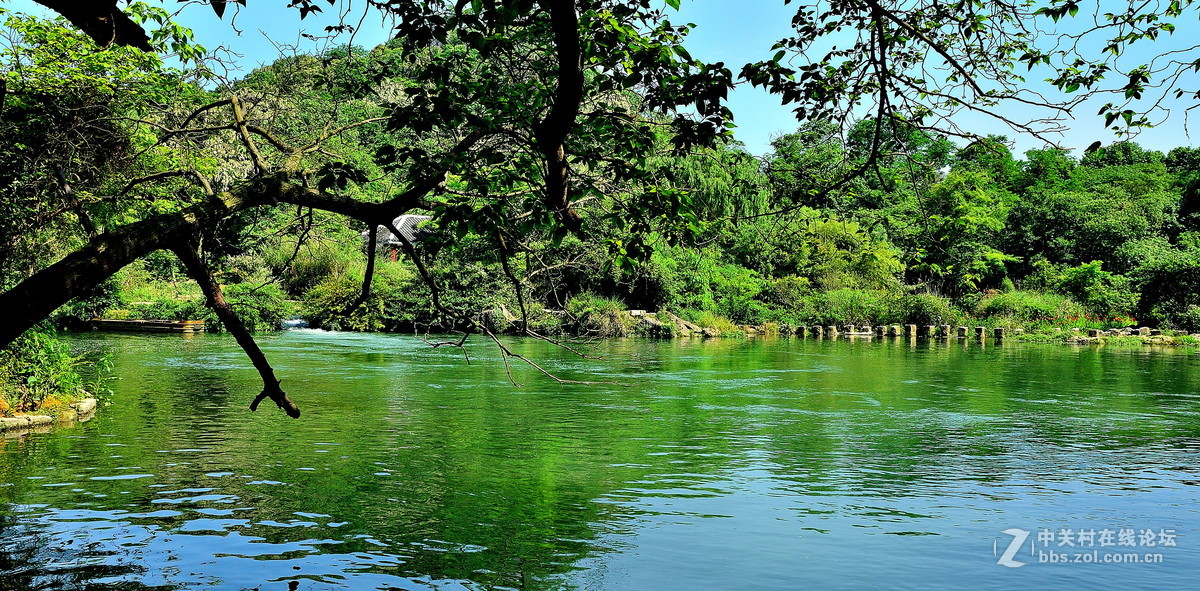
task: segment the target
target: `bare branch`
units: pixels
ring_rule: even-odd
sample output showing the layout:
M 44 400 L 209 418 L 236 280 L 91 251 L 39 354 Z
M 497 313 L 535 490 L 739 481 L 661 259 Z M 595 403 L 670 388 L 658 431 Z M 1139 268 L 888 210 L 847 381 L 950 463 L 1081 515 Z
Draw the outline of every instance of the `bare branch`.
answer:
M 273 369 L 249 332 L 224 297 L 222 290 L 200 257 L 197 247 L 189 242 L 175 246 L 173 250 L 183 263 L 189 274 L 198 283 L 208 302 L 222 322 L 245 352 L 263 380 L 263 390 L 253 401 L 249 407 L 254 411 L 263 399 L 270 398 L 292 418 L 298 418 L 301 412 L 281 388 L 279 380 L 275 377 Z

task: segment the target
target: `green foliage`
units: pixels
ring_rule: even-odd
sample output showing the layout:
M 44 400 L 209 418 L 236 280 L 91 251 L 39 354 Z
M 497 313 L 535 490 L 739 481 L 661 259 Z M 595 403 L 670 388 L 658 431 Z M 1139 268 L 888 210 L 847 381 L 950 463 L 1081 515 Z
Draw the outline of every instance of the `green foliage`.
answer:
M 1023 291 L 1014 291 L 985 298 L 976 306 L 975 314 L 982 318 L 999 319 L 1027 324 L 1061 324 L 1076 319 L 1086 317 L 1086 308 L 1064 296 L 1054 294 Z
M 767 311 L 760 298 L 770 284 L 753 270 L 723 261 L 720 253 L 712 249 L 703 250 L 676 248 L 656 252 L 654 257 L 657 280 L 666 296 L 664 301 L 655 303 L 660 307 L 711 312 L 741 323 L 759 323 L 765 321 Z
M 293 315 L 294 309 L 286 299 L 283 290 L 278 286 L 272 283 L 253 285 L 248 283 L 225 285 L 224 294 L 240 320 L 252 331 L 277 330 L 281 326 L 281 321 Z
M 1190 325 L 1193 307 L 1190 272 L 1197 255 L 1187 231 L 1200 228 L 1200 159 L 1188 148 L 1162 155 L 1127 141 L 1088 153 L 1078 162 L 1064 149 L 1033 150 L 1015 161 L 1003 137 L 989 137 L 958 148 L 947 137 L 927 131 L 936 106 L 954 103 L 945 94 L 913 92 L 902 108 L 885 101 L 868 118 L 854 118 L 881 87 L 879 76 L 924 69 L 929 55 L 900 23 L 950 23 L 944 10 L 986 18 L 952 34 L 931 24 L 945 43 L 969 53 L 977 50 L 955 35 L 983 35 L 983 25 L 1012 26 L 1011 15 L 971 3 L 914 3 L 888 9 L 913 19 L 881 21 L 856 6 L 834 11 L 850 44 L 795 72 L 781 61 L 787 53 L 817 47 L 826 15 L 801 9 L 794 38 L 779 45 L 775 59 L 746 67 L 745 80 L 775 90 L 797 109 L 800 128 L 777 138 L 761 163 L 729 139 L 723 99 L 734 78 L 727 68 L 694 60 L 681 45 L 690 27 L 672 26 L 643 3 L 600 2 L 580 6 L 578 28 L 588 32 L 578 113 L 567 113 L 562 150 L 572 183 L 564 195 L 588 222 L 572 228 L 560 206 L 547 201 L 545 150 L 559 98 L 540 90 L 557 69 L 543 10 L 530 13 L 528 4 L 480 3 L 435 18 L 412 12 L 420 3 L 389 3 L 402 22 L 398 39 L 373 49 L 345 46 L 280 60 L 230 84 L 271 137 L 256 136 L 270 167 L 337 204 L 381 202 L 427 177 L 445 181 L 417 199 L 439 232 L 420 248 L 445 306 L 497 330 L 518 331 L 522 303 L 537 331 L 626 334 L 624 306 L 677 310 L 712 323 L 955 323 L 970 310 L 988 317 L 1037 322 L 1082 315 L 1115 316 L 1135 309 L 1162 324 Z M 117 225 L 194 203 L 201 195 L 188 179 L 171 177 L 124 196 L 129 179 L 164 171 L 198 170 L 224 191 L 260 174 L 217 109 L 192 116 L 194 107 L 217 98 L 198 83 L 205 74 L 167 68 L 153 55 L 117 48 L 100 52 L 61 24 L 13 16 L 1 72 L 14 92 L 4 110 L 0 157 L 0 280 L 7 286 L 82 242 L 88 214 L 101 226 Z M 201 238 L 231 301 L 252 327 L 268 328 L 291 311 L 285 298 L 299 298 L 314 326 L 354 330 L 454 329 L 410 263 L 380 260 L 371 297 L 353 310 L 365 272 L 358 229 L 332 216 L 290 206 L 245 211 L 205 229 Z M 119 301 L 126 316 L 212 319 L 171 255 L 153 254 L 124 274 L 124 282 L 70 313 L 77 317 Z M 192 60 L 202 51 L 160 9 L 134 4 L 140 22 L 157 23 L 152 42 Z M 79 179 L 80 204 L 63 204 L 55 221 L 33 230 L 20 224 L 62 199 L 61 176 Z M 1096 82 L 1081 71 L 1064 71 L 1054 83 L 1069 93 Z M 884 70 L 856 71 L 883 44 L 898 58 Z M 183 122 L 205 132 L 166 135 L 164 129 Z M 1028 58 L 999 63 L 1049 63 L 1031 50 Z M 288 154 L 281 144 L 311 146 Z M 80 112 L 89 126 L 69 126 Z M 66 161 L 41 157 L 70 152 Z M 87 141 L 63 144 L 63 134 Z
M 1159 151 L 1147 150 L 1136 143 L 1131 141 L 1123 141 L 1099 149 L 1084 155 L 1080 162 L 1081 166 L 1096 168 L 1140 164 L 1159 164 L 1164 162 L 1164 155 Z
M 966 315 L 954 306 L 951 300 L 945 297 L 929 293 L 905 294 L 898 302 L 900 317 L 898 322 L 904 324 L 914 324 L 919 326 L 938 325 L 956 325 L 966 320 Z
M 314 288 L 328 276 L 344 276 L 355 264 L 360 264 L 361 255 L 348 248 L 336 248 L 327 242 L 311 241 L 298 246 L 294 240 L 285 240 L 265 253 L 265 263 L 272 276 L 278 277 L 284 290 L 292 296 L 299 296 Z
M 1083 304 L 1091 313 L 1103 316 L 1133 315 L 1139 297 L 1129 278 L 1102 270 L 1103 261 L 1093 261 L 1076 267 L 1064 269 L 1056 279 L 1054 289 Z
M 829 121 L 806 122 L 795 132 L 776 137 L 771 143 L 773 150 L 766 163 L 766 175 L 776 202 L 781 205 L 803 205 L 813 207 L 829 207 L 832 203 L 830 194 L 822 194 L 822 189 L 834 181 L 843 171 L 844 150 L 839 129 Z
M 1200 150 L 1192 147 L 1185 146 L 1182 146 L 1171 149 L 1163 160 L 1166 169 L 1171 173 L 1179 175 L 1194 172 L 1200 170 Z
M 628 335 L 634 324 L 633 318 L 629 315 L 625 304 L 619 300 L 602 296 L 592 293 L 584 293 L 572 297 L 567 303 L 566 310 L 574 329 L 575 334 L 597 337 L 619 337 Z
M 901 303 L 902 299 L 899 293 L 871 290 L 847 289 L 835 289 L 815 294 L 809 298 L 804 307 L 797 311 L 797 319 L 801 324 L 832 325 L 854 324 L 859 325 L 875 325 L 896 323 L 902 321 Z
M 1138 318 L 1164 327 L 1192 331 L 1200 331 L 1197 310 L 1200 305 L 1200 234 L 1186 233 L 1180 236 L 1178 244 L 1173 246 L 1158 242 L 1143 243 L 1139 249 L 1140 262 L 1131 274 L 1140 287 L 1142 295 L 1138 305 Z
M 912 269 L 949 293 L 960 293 L 998 286 L 1007 275 L 1007 264 L 1019 259 L 996 249 L 997 237 L 1005 227 L 1009 208 L 1006 197 L 997 191 L 989 176 L 979 172 L 953 172 L 945 179 L 931 187 L 928 196 L 924 245 L 915 250 Z
M 826 289 L 857 288 L 892 289 L 898 286 L 897 276 L 904 268 L 895 249 L 885 242 L 874 239 L 856 222 L 834 219 L 817 219 L 808 223 L 805 227 L 797 258 L 803 262 L 802 266 L 798 265 L 795 271 L 808 277 L 816 285 Z
M 744 334 L 738 325 L 728 318 L 709 310 L 681 310 L 679 313 L 680 317 L 702 328 L 714 329 L 718 334 L 729 336 L 738 336 Z
M 953 166 L 954 170 L 963 171 L 975 171 L 985 173 L 997 184 L 1001 187 L 1010 189 L 1017 183 L 1020 172 L 1020 165 L 1013 157 L 1007 145 L 1007 138 L 1000 136 L 990 136 L 974 141 L 955 153 Z
M 412 329 L 419 322 L 432 323 L 429 303 L 424 293 L 415 287 L 413 274 L 401 264 L 386 263 L 377 266 L 370 297 L 347 314 L 361 294 L 364 267 L 361 263 L 340 273 L 328 275 L 303 294 L 303 302 L 300 313 L 312 326 L 333 330 L 372 331 Z
M 122 309 L 111 312 L 106 315 L 111 318 L 122 319 L 177 320 L 204 320 L 207 327 L 214 330 L 220 327 L 216 317 L 200 298 L 187 300 L 161 300 L 149 302 L 135 302 Z
M 1076 167 L 1076 163 L 1066 150 L 1051 149 L 1031 150 L 1026 152 L 1026 159 L 1016 182 L 1016 190 L 1035 192 L 1051 190 L 1069 190 L 1073 188 L 1072 173 Z
M 0 416 L 13 413 L 38 411 L 51 412 L 58 410 L 65 404 L 85 398 L 89 394 L 88 385 L 79 372 L 80 360 L 70 355 L 67 345 L 58 340 L 50 333 L 34 330 L 27 332 L 14 341 L 10 346 L 0 351 Z

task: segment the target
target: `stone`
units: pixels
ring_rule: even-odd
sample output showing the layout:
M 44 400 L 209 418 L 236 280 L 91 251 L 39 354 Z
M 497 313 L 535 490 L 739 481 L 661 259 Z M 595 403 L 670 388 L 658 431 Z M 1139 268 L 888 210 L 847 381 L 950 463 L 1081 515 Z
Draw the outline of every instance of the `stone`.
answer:
M 0 418 L 0 431 L 22 429 L 52 424 L 54 420 L 52 417 L 44 415 L 24 415 L 15 417 Z
M 956 328 L 957 338 L 964 339 L 968 337 L 968 333 L 969 329 L 965 326 L 960 326 Z
M 1005 328 L 1001 327 L 997 327 L 993 329 L 993 335 L 994 339 L 998 340 L 1002 340 L 1005 335 Z

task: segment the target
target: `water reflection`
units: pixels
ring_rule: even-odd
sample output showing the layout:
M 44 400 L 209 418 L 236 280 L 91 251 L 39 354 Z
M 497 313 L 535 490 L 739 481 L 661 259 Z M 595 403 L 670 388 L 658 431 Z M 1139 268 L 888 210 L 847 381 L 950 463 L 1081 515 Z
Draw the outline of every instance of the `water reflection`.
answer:
M 1196 360 L 1188 355 L 1056 347 L 826 341 L 606 342 L 598 345 L 605 362 L 579 360 L 536 341 L 513 344 L 520 352 L 544 359 L 565 377 L 603 377 L 636 385 L 558 387 L 519 369 L 517 390 L 483 348 L 469 367 L 457 355 L 404 337 L 292 331 L 263 340 L 291 394 L 306 411 L 302 420 L 244 410 L 258 379 L 230 340 L 214 334 L 191 339 L 119 335 L 87 338 L 81 345 L 112 350 L 118 379 L 112 405 L 89 424 L 0 442 L 0 589 L 290 588 L 401 589 L 613 589 L 945 587 L 1001 588 L 1062 582 L 1193 584 L 1200 543 L 1174 548 L 1165 564 L 1011 571 L 996 565 L 992 547 L 1001 530 L 1113 525 L 1176 529 L 1184 541 L 1198 526 L 1200 424 L 1191 376 Z

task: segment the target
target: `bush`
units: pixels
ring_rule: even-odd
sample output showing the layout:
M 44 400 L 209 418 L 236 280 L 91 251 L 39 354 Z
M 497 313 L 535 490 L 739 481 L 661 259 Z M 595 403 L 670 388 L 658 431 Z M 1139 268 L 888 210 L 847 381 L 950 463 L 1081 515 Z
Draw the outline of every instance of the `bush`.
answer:
M 1091 262 L 1063 270 L 1058 276 L 1054 286 L 1057 291 L 1068 295 L 1088 308 L 1092 313 L 1103 316 L 1126 315 L 1133 313 L 1140 294 L 1134 291 L 1130 280 L 1126 277 L 1102 270 L 1102 261 Z
M 700 311 L 684 310 L 679 313 L 679 317 L 703 328 L 712 328 L 724 335 L 735 334 L 739 334 L 741 330 L 738 325 L 728 318 L 707 310 Z
M 332 330 L 367 331 L 391 331 L 414 327 L 419 321 L 433 317 L 432 305 L 426 295 L 414 283 L 412 274 L 399 263 L 382 263 L 376 267 L 370 297 L 349 314 L 344 312 L 360 297 L 365 266 L 350 269 L 347 273 L 326 277 L 303 295 L 301 314 L 312 326 Z
M 53 313 L 49 320 L 54 327 L 76 330 L 82 330 L 88 328 L 91 319 L 99 316 L 107 310 L 119 306 L 120 302 L 118 283 L 114 278 L 109 278 L 91 290 L 87 295 L 73 299 Z
M 231 306 L 242 322 L 250 331 L 276 330 L 280 328 L 281 321 L 296 313 L 293 305 L 285 299 L 284 294 L 280 287 L 272 283 L 257 285 L 246 283 L 225 286 L 224 293 Z
M 277 247 L 268 251 L 265 255 L 266 262 L 273 275 L 279 277 L 286 292 L 291 295 L 298 296 L 312 289 L 330 277 L 346 275 L 353 267 L 362 265 L 362 254 L 349 248 L 335 249 L 324 243 L 318 242 L 302 245 L 297 251 L 296 244 L 285 242 Z
M 588 292 L 573 297 L 566 303 L 567 314 L 576 332 L 582 335 L 601 337 L 627 336 L 634 325 L 634 320 L 628 313 L 624 303 L 616 299 L 601 296 Z
M 900 311 L 900 322 L 904 324 L 914 324 L 920 326 L 952 324 L 958 324 L 964 320 L 964 314 L 954 306 L 949 299 L 935 294 L 907 294 L 899 301 Z
M 1082 319 L 1088 317 L 1083 306 L 1062 295 L 1027 291 L 1014 291 L 985 298 L 978 304 L 975 311 L 978 316 L 984 318 L 1003 318 L 1022 323 L 1037 323 L 1066 324 L 1078 319 Z
M 1190 232 L 1179 235 L 1178 245 L 1150 245 L 1139 252 L 1144 258 L 1133 272 L 1141 288 L 1141 298 L 1138 305 L 1138 317 L 1151 324 L 1163 327 L 1189 330 L 1200 329 L 1192 309 L 1200 306 L 1200 235 Z
M 282 290 L 275 284 L 254 285 L 247 283 L 224 286 L 223 291 L 228 302 L 248 330 L 253 331 L 275 330 L 279 328 L 281 321 L 295 313 L 294 306 L 284 298 Z M 223 328 L 215 312 L 200 297 L 180 300 L 169 299 L 131 304 L 123 308 L 108 311 L 104 316 L 116 319 L 185 320 L 204 320 L 207 331 L 219 331 Z
M 855 324 L 860 325 L 871 325 L 895 323 L 901 321 L 903 315 L 900 309 L 900 299 L 899 294 L 887 291 L 848 289 L 838 289 L 816 294 L 810 297 L 805 310 L 799 312 L 799 319 L 806 324 L 833 325 Z
M 215 315 L 201 299 L 189 299 L 185 300 L 163 300 L 131 304 L 122 309 L 113 311 L 106 316 L 117 318 L 127 318 L 161 320 L 188 320 L 203 319 L 209 327 L 215 328 L 219 325 Z
M 88 394 L 85 382 L 78 371 L 79 360 L 69 354 L 68 347 L 49 333 L 34 330 L 27 332 L 12 342 L 7 349 L 0 350 L 0 415 L 10 414 L 15 412 L 52 411 L 55 407 L 85 398 Z
M 742 323 L 753 324 L 764 322 L 769 316 L 769 310 L 760 297 L 771 285 L 753 270 L 721 260 L 721 253 L 714 249 L 706 250 L 675 248 L 665 248 L 654 253 L 652 269 L 655 274 L 654 283 L 666 297 L 657 307 L 712 312 Z
M 1183 310 L 1170 315 L 1164 315 L 1164 320 L 1161 324 L 1165 328 L 1190 332 L 1200 332 L 1200 306 L 1192 304 L 1187 306 Z

